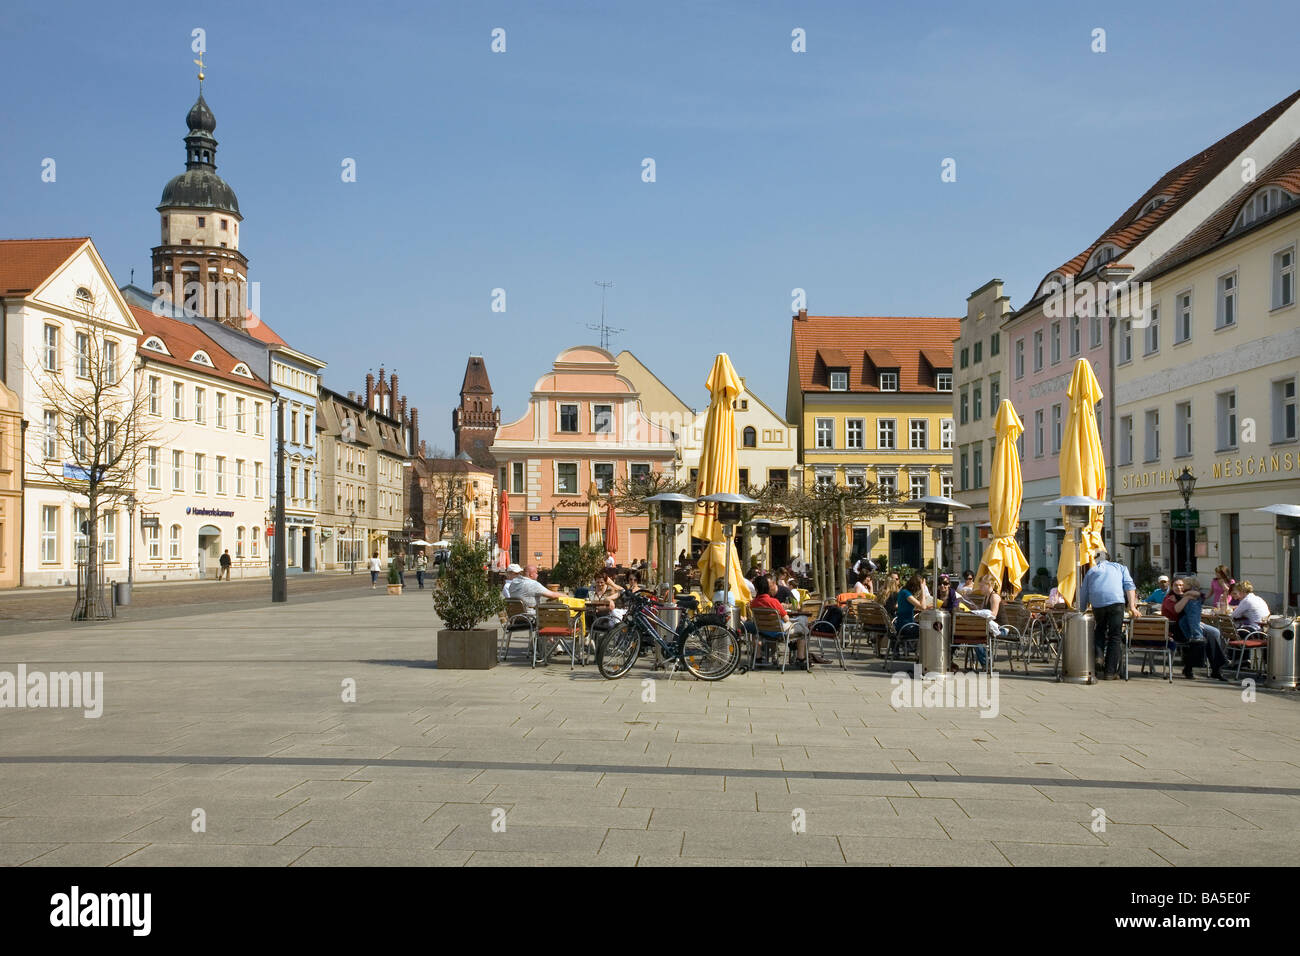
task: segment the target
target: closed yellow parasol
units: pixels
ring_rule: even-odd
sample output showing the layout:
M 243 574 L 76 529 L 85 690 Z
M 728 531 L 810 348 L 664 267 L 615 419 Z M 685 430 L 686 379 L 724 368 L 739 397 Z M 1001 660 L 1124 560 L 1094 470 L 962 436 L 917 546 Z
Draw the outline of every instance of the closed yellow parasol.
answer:
M 600 511 L 599 492 L 596 484 L 593 480 L 589 486 L 588 497 L 588 510 L 586 526 L 586 544 L 591 545 L 603 545 L 603 530 Z
M 1059 462 L 1061 497 L 1082 496 L 1104 500 L 1107 490 L 1104 457 L 1097 428 L 1095 408 L 1104 395 L 1089 362 L 1081 358 L 1076 361 L 1067 393 L 1070 399 Z M 1103 508 L 1089 508 L 1089 520 L 1081 535 L 1082 554 L 1076 559 L 1073 540 L 1067 537 L 1062 544 L 1057 576 L 1059 593 L 1073 606 L 1075 601 L 1079 565 L 1092 565 L 1094 552 L 1102 546 Z
M 1029 570 L 1028 562 L 1016 541 L 1016 535 L 1023 496 L 1023 482 L 1016 442 L 1024 430 L 1012 403 L 1004 399 L 1000 403 L 995 422 L 997 442 L 992 462 L 989 498 L 991 537 L 980 563 L 976 578 L 981 581 L 986 574 L 991 574 L 1001 587 L 1003 581 L 1008 579 L 1016 594 L 1022 590 L 1022 580 Z
M 724 353 L 717 356 L 705 385 L 712 394 L 705 425 L 696 492 L 697 498 L 720 493 L 739 493 L 733 402 L 742 390 L 742 384 L 728 356 Z M 739 555 L 733 547 L 728 560 L 723 527 L 717 516 L 717 505 L 702 503 L 697 507 L 691 531 L 691 536 L 709 541 L 698 562 L 701 589 L 707 595 L 712 593 L 714 582 L 726 574 L 731 592 L 737 595 L 737 603 L 746 603 L 748 592 L 741 583 L 743 576 Z

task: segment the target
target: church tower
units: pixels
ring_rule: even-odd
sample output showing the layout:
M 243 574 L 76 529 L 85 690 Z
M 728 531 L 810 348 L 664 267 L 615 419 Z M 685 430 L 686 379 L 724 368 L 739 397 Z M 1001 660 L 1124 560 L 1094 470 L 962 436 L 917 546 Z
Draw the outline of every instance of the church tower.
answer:
M 199 97 L 187 115 L 186 170 L 166 183 L 158 209 L 161 219 L 161 243 L 152 249 L 153 294 L 238 329 L 243 329 L 247 307 L 247 259 L 239 250 L 239 230 L 242 219 L 234 190 L 216 173 L 215 118 L 203 96 L 201 73 Z
M 454 455 L 466 454 L 477 464 L 494 470 L 495 464 L 489 451 L 500 423 L 500 409 L 492 406 L 493 393 L 482 356 L 471 355 L 468 359 L 460 394 L 460 406 L 453 411 Z

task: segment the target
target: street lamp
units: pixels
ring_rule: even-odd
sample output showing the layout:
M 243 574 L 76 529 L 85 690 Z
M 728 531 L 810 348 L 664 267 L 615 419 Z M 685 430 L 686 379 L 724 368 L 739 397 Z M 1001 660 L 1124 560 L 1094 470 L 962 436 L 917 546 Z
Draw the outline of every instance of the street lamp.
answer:
M 552 568 L 555 564 L 558 556 L 558 543 L 556 527 L 556 522 L 558 515 L 557 509 L 553 506 L 549 513 L 552 524 L 553 537 Z
M 1182 472 L 1176 479 L 1179 492 L 1183 499 L 1184 503 L 1182 518 L 1184 526 L 1185 546 L 1185 565 L 1184 570 L 1190 572 L 1194 571 L 1192 560 L 1192 550 L 1190 500 L 1196 484 L 1197 480 L 1186 465 Z
M 403 523 L 404 539 L 404 549 L 408 563 L 410 556 L 410 549 L 411 533 L 414 523 L 413 519 L 409 514 L 404 517 Z
M 128 563 L 128 595 L 130 594 L 133 586 L 134 544 L 134 514 L 137 504 L 137 500 L 133 494 L 128 494 L 125 499 L 125 504 L 128 511 L 129 521 L 129 538 L 130 536 Z
M 356 537 L 355 532 L 357 515 L 354 506 L 350 506 L 350 514 L 349 512 L 350 524 L 349 553 L 350 567 L 350 574 L 355 574 L 355 553 Z

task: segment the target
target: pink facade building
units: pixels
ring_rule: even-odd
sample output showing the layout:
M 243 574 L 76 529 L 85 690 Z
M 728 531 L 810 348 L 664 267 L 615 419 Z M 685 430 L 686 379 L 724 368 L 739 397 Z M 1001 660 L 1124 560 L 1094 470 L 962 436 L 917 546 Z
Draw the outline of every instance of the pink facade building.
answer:
M 674 437 L 670 430 L 649 421 L 633 383 L 620 374 L 619 363 L 609 352 L 594 346 L 577 346 L 563 350 L 533 388 L 526 412 L 518 420 L 500 425 L 490 449 L 497 466 L 501 484 L 510 494 L 512 539 L 508 544 L 512 562 L 551 567 L 560 548 L 584 542 L 588 513 L 588 492 L 593 481 L 604 496 L 617 480 L 673 470 L 675 458 Z M 616 553 L 620 565 L 648 557 L 648 522 L 646 516 L 619 513 Z M 601 502 L 602 528 L 606 504 Z

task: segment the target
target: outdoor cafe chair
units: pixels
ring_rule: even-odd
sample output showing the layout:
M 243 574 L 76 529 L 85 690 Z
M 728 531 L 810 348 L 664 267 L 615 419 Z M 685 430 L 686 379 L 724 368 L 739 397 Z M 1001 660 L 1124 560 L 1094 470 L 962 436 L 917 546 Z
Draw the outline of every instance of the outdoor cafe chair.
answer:
M 1143 652 L 1143 660 L 1141 673 L 1145 673 L 1149 662 L 1154 675 L 1156 658 L 1163 658 L 1167 680 L 1172 683 L 1173 679 L 1173 652 L 1175 645 L 1170 636 L 1170 621 L 1162 616 L 1141 616 L 1130 619 L 1126 635 L 1128 639 L 1124 662 L 1124 678 L 1128 680 L 1129 658 L 1133 651 Z
M 842 670 L 847 670 L 843 654 L 844 638 L 844 627 L 848 625 L 847 615 L 841 615 L 842 626 L 837 630 L 829 609 L 824 609 L 814 601 L 800 610 L 800 616 L 807 613 L 809 625 L 809 640 L 817 640 L 817 653 L 821 655 L 823 648 L 823 640 L 829 637 L 835 646 L 839 662 Z M 811 642 L 808 649 L 811 655 Z
M 1235 630 L 1235 638 L 1227 637 L 1231 632 L 1224 632 L 1225 641 L 1229 654 L 1236 651 L 1237 661 L 1236 678 L 1240 678 L 1241 666 L 1247 656 L 1254 657 L 1257 651 L 1262 651 L 1255 666 L 1258 674 L 1262 675 L 1265 664 L 1268 636 L 1262 629 L 1247 625 L 1240 625 Z
M 970 649 L 983 645 L 986 650 L 986 670 L 992 674 L 993 653 L 994 649 L 988 626 L 988 619 L 983 616 L 964 611 L 958 611 L 953 617 L 952 650 L 955 657 L 956 648 L 963 647 Z
M 757 650 L 760 643 L 774 642 L 784 645 L 786 652 L 782 660 L 781 670 L 784 675 L 790 656 L 792 646 L 799 638 L 775 610 L 765 607 L 755 607 L 751 604 L 750 609 L 757 631 L 757 638 L 754 642 L 750 665 L 752 670 L 757 659 Z M 806 670 L 810 670 L 810 657 L 806 648 L 804 664 Z
M 863 638 L 869 645 L 874 637 L 878 655 L 893 638 L 893 625 L 883 605 L 873 600 L 865 600 L 856 604 L 855 611 L 857 622 L 857 628 L 855 635 Z
M 1019 651 L 1027 674 L 1028 670 L 1027 654 L 1029 643 L 1026 635 L 1030 622 L 1030 612 L 1021 602 L 1005 601 L 1000 608 L 1000 619 L 997 623 L 1001 629 L 997 635 L 991 637 L 991 646 L 995 651 L 998 644 L 1007 645 L 1009 667 L 1014 673 L 1013 651 Z
M 575 665 L 578 654 L 578 644 L 581 639 L 582 615 L 580 611 L 576 613 L 566 604 L 538 604 L 536 611 L 537 624 L 533 658 L 533 666 L 549 662 L 551 656 L 557 652 L 564 653 L 570 657 L 570 669 Z M 586 663 L 584 650 L 582 663 Z
M 884 658 L 884 669 L 888 671 L 892 663 L 907 660 L 919 660 L 920 626 L 914 621 L 899 628 L 896 618 L 889 622 L 889 643 Z
M 507 658 L 513 637 L 517 633 L 527 634 L 527 646 L 530 650 L 535 647 L 536 640 L 535 636 L 536 624 L 535 618 L 528 613 L 528 609 L 522 600 L 508 598 L 502 618 L 502 627 L 505 640 L 505 645 L 500 658 L 503 663 Z

